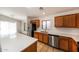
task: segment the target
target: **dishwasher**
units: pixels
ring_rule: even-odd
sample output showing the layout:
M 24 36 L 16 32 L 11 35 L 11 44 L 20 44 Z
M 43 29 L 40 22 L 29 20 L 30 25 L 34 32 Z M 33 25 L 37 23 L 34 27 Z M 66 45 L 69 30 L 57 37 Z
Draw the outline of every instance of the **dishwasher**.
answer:
M 59 38 L 58 40 L 59 36 L 57 35 L 49 35 L 49 45 L 53 47 L 58 48 L 58 42 Z

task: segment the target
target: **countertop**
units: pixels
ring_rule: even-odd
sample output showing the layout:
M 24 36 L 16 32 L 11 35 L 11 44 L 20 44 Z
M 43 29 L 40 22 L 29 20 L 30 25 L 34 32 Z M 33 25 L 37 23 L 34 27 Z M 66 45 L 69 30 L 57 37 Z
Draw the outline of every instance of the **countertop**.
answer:
M 62 36 L 69 37 L 73 39 L 77 42 L 79 42 L 79 34 L 74 34 L 68 33 L 70 34 L 66 33 L 56 32 L 50 32 L 49 30 L 48 34 L 57 35 Z M 35 31 L 37 32 L 41 32 L 42 31 Z M 42 32 L 42 33 L 43 33 L 44 32 Z
M 31 37 L 23 34 L 18 33 L 16 34 L 11 36 L 1 37 L 0 36 L 0 40 L 2 52 L 19 52 L 26 48 L 38 40 L 36 39 Z

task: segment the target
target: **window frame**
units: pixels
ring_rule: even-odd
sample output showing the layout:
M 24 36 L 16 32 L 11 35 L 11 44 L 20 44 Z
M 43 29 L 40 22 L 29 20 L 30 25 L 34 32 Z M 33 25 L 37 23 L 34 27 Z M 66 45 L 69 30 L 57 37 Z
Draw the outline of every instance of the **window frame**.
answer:
M 48 29 L 47 22 L 47 21 L 51 21 L 49 20 L 43 20 L 42 23 L 42 29 L 47 30 Z M 46 22 L 46 29 L 44 29 L 43 22 Z

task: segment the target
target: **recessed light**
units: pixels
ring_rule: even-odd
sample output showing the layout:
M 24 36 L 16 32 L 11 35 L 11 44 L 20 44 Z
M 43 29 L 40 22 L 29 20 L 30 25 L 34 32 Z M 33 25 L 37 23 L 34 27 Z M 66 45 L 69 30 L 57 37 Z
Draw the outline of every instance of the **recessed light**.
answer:
M 45 15 L 45 12 L 43 12 L 43 15 Z

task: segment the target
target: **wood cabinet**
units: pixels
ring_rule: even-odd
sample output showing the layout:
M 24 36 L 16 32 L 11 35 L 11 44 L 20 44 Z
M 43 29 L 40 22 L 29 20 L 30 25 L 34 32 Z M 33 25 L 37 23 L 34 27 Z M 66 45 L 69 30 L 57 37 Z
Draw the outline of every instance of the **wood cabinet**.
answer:
M 76 20 L 77 18 L 76 23 L 77 27 L 79 28 L 79 14 L 76 14 L 77 17 Z
M 28 47 L 21 51 L 22 52 L 37 52 L 37 42 L 34 43 Z
M 74 39 L 73 41 L 73 39 L 68 37 L 60 36 L 59 39 L 59 48 L 63 50 L 73 52 L 77 52 L 78 51 L 77 48 L 77 43 L 76 43 Z
M 55 26 L 58 27 L 63 27 L 63 16 L 57 16 L 59 17 L 55 17 Z
M 40 25 L 40 20 L 38 19 L 34 20 L 32 20 L 31 23 L 36 24 L 36 27 L 39 27 Z
M 55 17 L 55 27 L 65 27 L 72 28 L 76 27 L 76 14 L 72 14 L 68 15 L 60 16 Z M 78 17 L 77 16 L 77 18 L 78 18 Z
M 39 32 L 34 32 L 34 37 L 38 39 L 39 39 Z
M 43 42 L 47 44 L 48 44 L 48 34 L 43 34 Z
M 70 42 L 69 45 L 69 51 L 76 52 L 78 51 L 77 47 L 77 43 L 72 39 L 70 39 L 69 42 Z
M 43 43 L 48 44 L 48 34 L 39 32 L 35 32 L 34 35 L 34 37 L 38 39 L 38 41 L 43 42 Z
M 60 36 L 62 37 L 59 37 L 59 48 L 63 50 L 68 51 L 68 38 L 64 37 Z
M 63 23 L 64 27 L 76 27 L 76 15 L 74 14 L 70 15 L 67 15 L 63 17 L 64 19 Z
M 43 41 L 43 34 L 39 32 L 39 41 Z
M 36 26 L 39 27 L 40 25 L 40 20 L 36 20 Z

